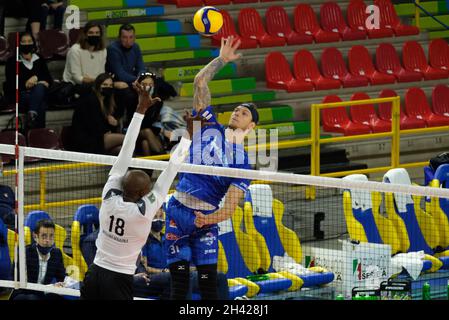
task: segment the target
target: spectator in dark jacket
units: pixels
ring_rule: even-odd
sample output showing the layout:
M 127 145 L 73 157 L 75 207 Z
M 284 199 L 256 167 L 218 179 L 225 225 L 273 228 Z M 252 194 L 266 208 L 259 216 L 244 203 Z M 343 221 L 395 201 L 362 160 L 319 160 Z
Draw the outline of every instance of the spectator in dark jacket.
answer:
M 41 128 L 45 127 L 45 117 L 47 106 L 47 94 L 49 86 L 52 84 L 53 80 L 48 69 L 46 62 L 36 52 L 36 44 L 34 39 L 30 33 L 26 32 L 19 35 L 20 45 L 19 49 L 20 53 L 19 58 L 20 63 L 19 70 L 19 89 L 20 97 L 19 106 L 22 110 L 27 111 L 27 128 Z M 5 69 L 6 78 L 5 87 L 5 91 L 9 101 L 14 103 L 15 99 L 16 75 L 16 57 L 14 56 L 8 59 Z
M 96 78 L 94 88 L 85 95 L 81 97 L 74 111 L 72 121 L 72 133 L 73 149 L 80 152 L 106 154 L 104 153 L 118 154 L 124 139 L 124 135 L 116 132 L 119 130 L 119 123 L 115 116 L 115 104 L 113 88 L 113 81 L 110 75 L 103 73 Z
M 35 283 L 44 285 L 53 284 L 62 288 L 66 274 L 61 251 L 54 246 L 55 225 L 52 221 L 43 219 L 37 222 L 33 235 L 35 241 L 36 242 L 26 247 L 26 257 L 27 281 L 31 283 Z M 20 289 L 14 291 L 10 299 L 17 300 L 22 300 L 63 299 L 59 296 L 54 294 L 46 294 L 41 291 L 36 291 Z
M 143 72 L 145 72 L 145 67 L 139 45 L 135 41 L 135 28 L 129 24 L 125 24 L 120 27 L 119 32 L 119 39 L 111 43 L 107 50 L 107 54 L 106 71 L 114 75 L 114 86 L 116 90 L 117 102 L 120 116 L 126 114 L 125 126 L 131 119 L 137 105 L 137 95 L 132 86 Z
M 64 5 L 62 0 L 26 0 L 24 1 L 28 15 L 28 20 L 26 28 L 27 31 L 31 32 L 34 37 L 38 40 L 38 35 L 39 31 L 46 29 L 47 19 L 48 15 L 54 14 L 54 29 L 62 30 L 63 19 L 66 9 Z

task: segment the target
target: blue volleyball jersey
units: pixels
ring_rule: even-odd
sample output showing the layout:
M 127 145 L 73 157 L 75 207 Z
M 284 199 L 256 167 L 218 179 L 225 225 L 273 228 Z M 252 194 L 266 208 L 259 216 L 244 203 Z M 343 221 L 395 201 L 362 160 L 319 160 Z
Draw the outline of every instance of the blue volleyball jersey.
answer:
M 231 143 L 225 140 L 225 128 L 218 123 L 211 106 L 202 111 L 202 115 L 211 125 L 204 126 L 201 130 L 201 137 L 197 136 L 193 136 L 193 142 L 190 148 L 190 152 L 189 163 L 196 164 L 241 169 L 251 169 L 247 152 L 244 150 L 244 146 Z M 248 179 L 206 175 L 186 173 L 179 173 L 179 182 L 176 188 L 177 191 L 186 193 L 191 195 L 218 208 L 218 206 L 231 185 L 235 186 L 245 192 L 250 184 L 250 180 Z M 193 113 L 194 117 L 196 113 L 194 109 Z

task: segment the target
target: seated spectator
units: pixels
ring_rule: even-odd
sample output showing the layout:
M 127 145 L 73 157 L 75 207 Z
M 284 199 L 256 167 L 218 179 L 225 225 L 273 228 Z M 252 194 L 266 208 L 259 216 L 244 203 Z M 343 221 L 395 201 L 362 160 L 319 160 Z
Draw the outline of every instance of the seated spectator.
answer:
M 47 17 L 50 15 L 54 15 L 54 29 L 62 30 L 63 20 L 66 9 L 63 3 L 63 0 L 44 0 L 41 6 L 41 17 L 40 30 L 46 30 L 47 22 Z
M 73 149 L 80 152 L 106 154 L 118 154 L 124 139 L 124 134 L 118 133 L 119 129 L 119 121 L 114 117 L 116 107 L 114 97 L 112 77 L 109 74 L 103 73 L 96 78 L 94 88 L 80 98 L 75 108 L 72 119 L 72 135 Z
M 137 95 L 132 86 L 137 80 L 139 75 L 145 72 L 145 66 L 143 62 L 142 54 L 139 45 L 135 41 L 135 28 L 129 24 L 123 24 L 119 30 L 119 39 L 111 43 L 107 49 L 107 56 L 106 71 L 114 75 L 114 85 L 120 117 L 125 114 L 125 128 L 130 121 L 137 105 Z
M 34 38 L 38 40 L 38 35 L 39 31 L 47 29 L 46 28 L 48 14 L 54 14 L 54 29 L 62 30 L 63 19 L 66 8 L 65 7 L 62 0 L 25 0 L 24 2 L 28 16 L 28 21 L 26 27 L 26 31 L 31 32 Z
M 134 296 L 145 298 L 169 299 L 170 295 L 170 274 L 168 271 L 163 248 L 165 238 L 162 232 L 162 228 L 165 223 L 163 216 L 163 211 L 161 208 L 154 218 L 151 231 L 146 244 L 142 250 L 142 258 L 138 263 L 134 277 Z M 96 250 L 96 240 L 99 230 L 97 230 L 86 236 L 81 245 L 81 250 L 87 264 L 90 265 L 94 261 Z M 218 273 L 219 299 L 224 300 L 229 298 L 227 279 L 223 273 Z M 191 287 L 189 293 L 188 299 L 191 299 L 192 292 L 199 293 L 197 276 L 197 272 L 191 272 Z
M 33 235 L 35 242 L 26 247 L 26 258 L 27 280 L 29 282 L 45 285 L 52 284 L 59 287 L 63 287 L 63 282 L 66 276 L 62 254 L 60 250 L 56 248 L 54 239 L 55 233 L 55 225 L 52 221 L 43 219 L 37 222 Z M 37 291 L 22 289 L 13 291 L 10 299 L 15 300 L 46 300 L 63 299 L 59 295 Z
M 105 68 L 107 51 L 106 50 L 103 35 L 103 29 L 98 23 L 88 22 L 82 30 L 78 42 L 72 46 L 68 52 L 63 77 L 63 82 L 69 82 L 76 86 L 76 92 L 82 94 L 92 87 L 98 75 L 105 73 Z
M 163 105 L 162 100 L 151 107 L 147 112 L 142 122 L 141 131 L 141 135 L 145 137 L 145 138 L 148 143 L 142 143 L 143 153 L 147 155 L 156 154 L 160 154 L 164 152 L 163 146 L 161 140 L 158 136 L 160 132 L 159 128 L 153 126 L 158 120 L 160 115 L 160 111 Z M 155 89 L 155 84 L 156 76 L 152 73 L 144 73 L 138 78 L 138 82 L 148 89 L 153 97 L 159 96 L 158 95 Z
M 48 90 L 53 81 L 45 61 L 36 52 L 36 44 L 34 39 L 30 33 L 26 32 L 20 34 L 19 61 L 19 92 L 20 96 L 19 105 L 20 109 L 27 112 L 27 129 L 36 128 L 44 128 L 46 123 L 45 118 L 47 106 Z M 15 55 L 8 59 L 5 68 L 6 80 L 4 89 L 9 102 L 15 102 L 16 74 L 16 58 Z

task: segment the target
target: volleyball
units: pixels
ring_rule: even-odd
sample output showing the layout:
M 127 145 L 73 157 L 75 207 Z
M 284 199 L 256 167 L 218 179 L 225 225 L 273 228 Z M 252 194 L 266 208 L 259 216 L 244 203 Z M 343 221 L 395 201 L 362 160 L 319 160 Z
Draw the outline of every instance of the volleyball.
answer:
M 195 14 L 193 20 L 194 27 L 197 31 L 203 35 L 209 36 L 219 32 L 223 24 L 223 18 L 219 10 L 214 7 L 210 6 L 205 6 L 198 10 Z

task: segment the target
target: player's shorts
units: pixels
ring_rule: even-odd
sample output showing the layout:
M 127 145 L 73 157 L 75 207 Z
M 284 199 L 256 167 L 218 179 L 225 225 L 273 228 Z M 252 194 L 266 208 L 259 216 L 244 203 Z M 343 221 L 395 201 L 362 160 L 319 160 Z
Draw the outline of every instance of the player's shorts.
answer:
M 86 274 L 83 282 L 80 286 L 81 300 L 133 300 L 133 275 L 124 274 L 112 271 L 93 264 L 91 264 Z
M 166 215 L 166 226 L 165 235 L 166 239 L 164 245 L 165 250 L 167 257 L 167 263 L 170 264 L 183 260 L 191 262 L 196 266 L 201 265 L 216 264 L 218 259 L 218 225 L 207 226 L 202 228 L 197 228 L 194 223 L 196 216 L 194 211 L 200 211 L 205 215 L 215 212 L 216 210 L 207 211 L 201 210 L 196 210 L 185 206 L 172 196 L 167 204 Z

